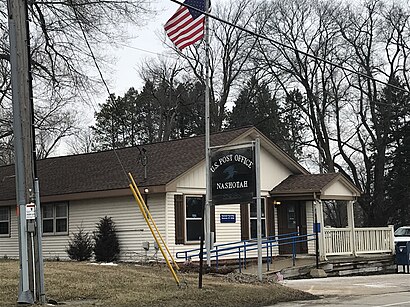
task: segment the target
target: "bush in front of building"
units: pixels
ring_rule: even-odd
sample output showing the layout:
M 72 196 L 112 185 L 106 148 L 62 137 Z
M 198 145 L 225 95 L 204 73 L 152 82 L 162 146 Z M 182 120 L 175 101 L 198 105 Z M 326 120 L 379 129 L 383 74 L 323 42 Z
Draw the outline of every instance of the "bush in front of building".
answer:
M 72 237 L 66 249 L 66 251 L 70 259 L 80 261 L 85 261 L 91 259 L 93 251 L 94 244 L 93 243 L 92 236 L 81 227 L 78 227 L 78 233 L 72 233 Z
M 94 234 L 94 239 L 95 243 L 94 246 L 94 250 L 95 260 L 101 262 L 110 262 L 117 261 L 119 257 L 120 251 L 120 247 L 115 225 L 111 217 L 106 216 L 101 219 L 97 225 L 97 230 Z

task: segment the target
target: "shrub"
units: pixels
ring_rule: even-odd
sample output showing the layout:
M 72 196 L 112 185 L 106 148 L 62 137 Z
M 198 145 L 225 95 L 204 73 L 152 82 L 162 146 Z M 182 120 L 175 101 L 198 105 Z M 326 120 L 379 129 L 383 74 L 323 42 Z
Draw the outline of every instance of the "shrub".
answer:
M 65 249 L 70 259 L 80 261 L 84 261 L 89 260 L 92 256 L 93 249 L 93 245 L 92 236 L 81 227 L 78 227 L 78 233 L 72 233 L 73 235 L 72 239 L 69 242 L 69 246 Z
M 96 261 L 108 262 L 117 261 L 119 256 L 120 252 L 119 240 L 117 236 L 115 224 L 110 217 L 105 216 L 105 217 L 101 219 L 97 225 L 97 230 L 94 234 L 94 239 L 95 243 L 94 248 L 94 252 Z

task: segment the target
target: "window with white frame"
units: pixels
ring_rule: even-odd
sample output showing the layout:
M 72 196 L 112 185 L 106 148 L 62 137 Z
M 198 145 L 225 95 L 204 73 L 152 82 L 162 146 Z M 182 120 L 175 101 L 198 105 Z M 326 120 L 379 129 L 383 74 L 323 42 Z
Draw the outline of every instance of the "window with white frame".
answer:
M 186 238 L 186 242 L 199 241 L 202 231 L 201 226 L 202 228 L 202 206 L 203 200 L 202 196 L 186 196 L 185 203 L 185 208 Z
M 54 203 L 42 204 L 42 216 L 43 230 L 43 234 L 68 234 L 68 203 L 64 202 Z
M 6 207 L 2 206 L 4 207 L 0 207 L 0 236 L 9 236 L 10 234 L 10 207 Z
M 250 222 L 250 235 L 251 239 L 256 239 L 257 237 L 257 207 L 256 202 L 250 204 L 250 216 L 249 214 Z M 265 200 L 263 197 L 261 200 L 261 222 L 262 230 L 261 228 L 262 237 L 266 237 L 266 219 L 265 204 Z

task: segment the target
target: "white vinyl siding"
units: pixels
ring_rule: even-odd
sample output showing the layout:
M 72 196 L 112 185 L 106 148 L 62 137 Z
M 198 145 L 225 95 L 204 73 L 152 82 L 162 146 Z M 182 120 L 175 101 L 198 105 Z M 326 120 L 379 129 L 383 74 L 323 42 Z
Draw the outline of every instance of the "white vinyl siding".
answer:
M 290 170 L 285 167 L 281 162 L 271 155 L 268 151 L 261 147 L 260 167 L 261 171 L 261 189 L 263 195 L 263 191 L 269 191 L 285 179 L 292 174 Z
M 219 205 L 215 207 L 216 237 L 216 244 L 231 242 L 237 242 L 241 240 L 241 227 L 240 204 L 232 204 L 230 205 Z M 220 223 L 220 214 L 235 214 L 236 218 L 236 223 Z
M 10 206 L 10 234 L 6 236 L 0 236 L 0 257 L 2 258 L 6 257 L 17 258 L 19 257 L 18 231 L 18 222 L 16 214 L 16 206 Z
M 69 227 L 69 234 L 54 236 L 47 235 L 42 237 L 43 251 L 43 256 L 48 259 L 69 259 L 65 250 L 73 233 L 78 232 L 78 227 L 82 227 L 91 234 L 96 229 L 96 225 L 102 217 L 107 216 L 112 218 L 116 225 L 121 249 L 120 260 L 127 261 L 141 260 L 141 258 L 145 253 L 142 247 L 142 242 L 147 241 L 150 243 L 150 249 L 147 256 L 153 256 L 155 252 L 154 247 L 154 240 L 150 231 L 143 218 L 133 197 L 126 197 L 108 198 L 78 201 L 70 201 L 68 213 Z M 6 238 L 0 237 L 0 257 L 5 257 L 18 258 L 18 228 L 15 207 L 11 211 L 11 236 Z M 165 232 L 165 194 L 156 194 L 148 196 L 148 203 L 154 220 L 164 239 L 168 238 Z

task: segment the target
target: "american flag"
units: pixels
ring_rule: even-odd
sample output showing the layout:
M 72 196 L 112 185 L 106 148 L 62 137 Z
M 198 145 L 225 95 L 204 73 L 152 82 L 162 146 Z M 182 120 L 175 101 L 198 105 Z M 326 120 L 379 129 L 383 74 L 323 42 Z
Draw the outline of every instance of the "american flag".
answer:
M 186 47 L 193 44 L 204 37 L 204 30 L 205 16 L 200 12 L 193 9 L 190 9 L 184 6 L 180 6 L 176 13 L 167 21 L 164 27 L 167 34 L 171 41 L 181 50 Z M 204 13 L 205 10 L 206 0 L 186 0 L 184 3 L 191 6 L 196 8 Z

